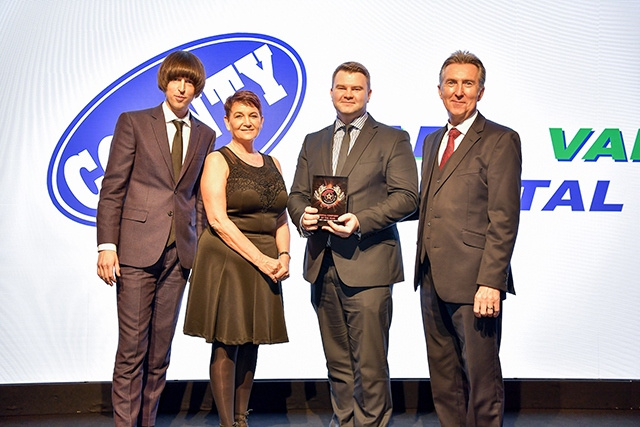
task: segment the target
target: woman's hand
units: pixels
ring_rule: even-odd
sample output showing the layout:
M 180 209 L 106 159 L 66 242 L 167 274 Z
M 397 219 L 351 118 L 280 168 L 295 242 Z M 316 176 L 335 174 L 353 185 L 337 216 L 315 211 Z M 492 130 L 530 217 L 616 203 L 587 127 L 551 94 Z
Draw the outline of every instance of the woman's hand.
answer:
M 290 256 L 287 251 L 286 253 L 281 253 L 279 257 L 279 262 L 281 266 L 281 268 L 278 273 L 277 276 L 279 281 L 285 280 L 290 277 L 289 276 L 289 268 Z
M 281 263 L 279 259 L 272 258 L 265 255 L 263 255 L 257 264 L 257 266 L 261 272 L 269 277 L 274 283 L 280 280 L 283 280 L 288 277 L 288 262 L 286 262 L 286 267 Z

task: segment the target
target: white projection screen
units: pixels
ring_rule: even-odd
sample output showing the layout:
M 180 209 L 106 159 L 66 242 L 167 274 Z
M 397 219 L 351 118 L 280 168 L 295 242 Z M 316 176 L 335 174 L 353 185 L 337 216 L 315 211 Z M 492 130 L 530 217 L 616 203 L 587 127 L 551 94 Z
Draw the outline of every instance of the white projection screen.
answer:
M 437 94 L 438 72 L 443 60 L 456 49 L 468 50 L 480 56 L 487 69 L 486 93 L 478 108 L 488 118 L 517 130 L 522 138 L 523 178 L 521 223 L 512 266 L 517 294 L 505 301 L 502 358 L 505 379 L 640 379 L 640 332 L 640 131 L 640 2 L 628 0 L 544 0 L 296 1 L 122 0 L 84 1 L 4 0 L 0 2 L 0 116 L 2 122 L 0 148 L 0 265 L 0 384 L 102 381 L 111 380 L 117 337 L 115 291 L 96 277 L 96 233 L 92 222 L 109 138 L 119 112 L 158 105 L 164 96 L 155 85 L 154 67 L 170 51 L 180 47 L 207 54 L 207 89 L 193 111 L 224 131 L 219 100 L 240 87 L 261 88 L 266 100 L 265 122 L 273 128 L 260 144 L 281 162 L 289 189 L 303 137 L 330 124 L 336 116 L 329 97 L 332 70 L 343 61 L 357 60 L 371 71 L 373 94 L 367 110 L 379 121 L 408 130 L 417 152 L 428 129 L 446 124 L 447 115 Z M 260 347 L 258 379 L 325 379 L 325 363 L 308 285 L 301 276 L 305 240 L 292 229 L 292 277 L 282 284 L 290 343 Z M 406 281 L 395 285 L 389 360 L 393 378 L 425 378 L 429 377 L 418 295 L 412 287 L 417 223 L 400 224 Z M 174 341 L 169 379 L 207 379 L 211 345 L 182 333 L 183 312 Z

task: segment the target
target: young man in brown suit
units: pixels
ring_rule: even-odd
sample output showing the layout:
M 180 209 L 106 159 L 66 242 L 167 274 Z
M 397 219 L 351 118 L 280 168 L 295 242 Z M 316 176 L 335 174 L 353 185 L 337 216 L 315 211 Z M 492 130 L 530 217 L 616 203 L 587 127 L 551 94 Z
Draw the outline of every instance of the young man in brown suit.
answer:
M 206 77 L 204 67 L 198 58 L 190 52 L 176 51 L 166 57 L 158 71 L 158 85 L 167 97 L 160 106 L 146 110 L 123 113 L 117 122 L 101 190 L 97 216 L 98 260 L 98 276 L 109 285 L 116 284 L 119 328 L 119 338 L 113 377 L 112 398 L 115 425 L 119 427 L 154 426 L 160 396 L 165 384 L 171 346 L 185 285 L 195 256 L 197 236 L 203 228 L 204 215 L 199 197 L 199 183 L 205 157 L 214 148 L 215 132 L 190 114 L 189 105 L 194 98 L 202 93 Z

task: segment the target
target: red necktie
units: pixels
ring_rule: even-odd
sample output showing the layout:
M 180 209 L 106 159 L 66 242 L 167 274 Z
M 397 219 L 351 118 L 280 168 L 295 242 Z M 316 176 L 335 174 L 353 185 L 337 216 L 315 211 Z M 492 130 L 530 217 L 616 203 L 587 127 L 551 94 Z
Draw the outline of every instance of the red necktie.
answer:
M 462 134 L 457 128 L 451 128 L 449 131 L 447 145 L 443 154 L 440 164 L 440 169 L 442 169 L 447 161 L 453 153 L 455 145 L 455 139 Z

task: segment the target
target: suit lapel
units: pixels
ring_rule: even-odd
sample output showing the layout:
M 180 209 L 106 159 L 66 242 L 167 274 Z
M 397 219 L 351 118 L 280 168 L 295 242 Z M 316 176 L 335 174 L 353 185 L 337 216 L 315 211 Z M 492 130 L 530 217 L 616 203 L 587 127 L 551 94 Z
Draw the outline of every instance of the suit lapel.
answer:
M 447 127 L 444 127 L 427 136 L 424 142 L 430 139 L 431 143 L 423 145 L 420 190 L 420 205 L 418 233 L 418 245 L 416 263 L 423 261 L 425 252 L 423 248 L 423 243 L 424 223 L 426 219 L 427 203 L 430 185 L 436 185 L 431 178 L 436 162 L 435 162 L 440 144 Z
M 377 122 L 369 115 L 359 135 L 349 153 L 343 168 L 341 175 L 348 176 L 364 152 L 367 147 L 371 142 L 377 132 Z
M 430 178 L 433 172 L 433 169 L 436 164 L 436 159 L 439 147 L 447 127 L 445 126 L 433 134 L 433 144 L 423 146 L 421 183 L 425 183 L 430 182 Z M 421 189 L 421 197 L 426 200 L 427 192 L 427 186 L 423 185 Z
M 153 109 L 151 113 L 152 123 L 151 123 L 155 139 L 168 171 L 169 175 L 173 178 L 173 171 L 170 149 L 168 143 L 168 138 L 166 124 L 161 104 L 157 107 Z
M 469 151 L 481 138 L 481 132 L 483 131 L 485 122 L 486 121 L 482 115 L 479 112 L 478 115 L 461 142 L 458 148 L 456 149 L 447 162 L 442 172 L 439 189 L 458 167 L 464 159 Z
M 322 132 L 320 145 L 321 165 L 322 163 L 323 171 L 323 175 L 333 175 L 332 164 L 332 156 L 333 140 L 334 128 L 335 124 L 333 124 L 324 130 L 326 131 Z
M 190 133 L 190 137 L 186 153 L 181 170 L 180 177 L 176 182 L 183 176 L 191 163 L 195 157 L 195 155 L 198 151 L 198 146 L 200 143 L 200 123 L 193 117 L 192 113 L 190 122 L 191 126 Z

